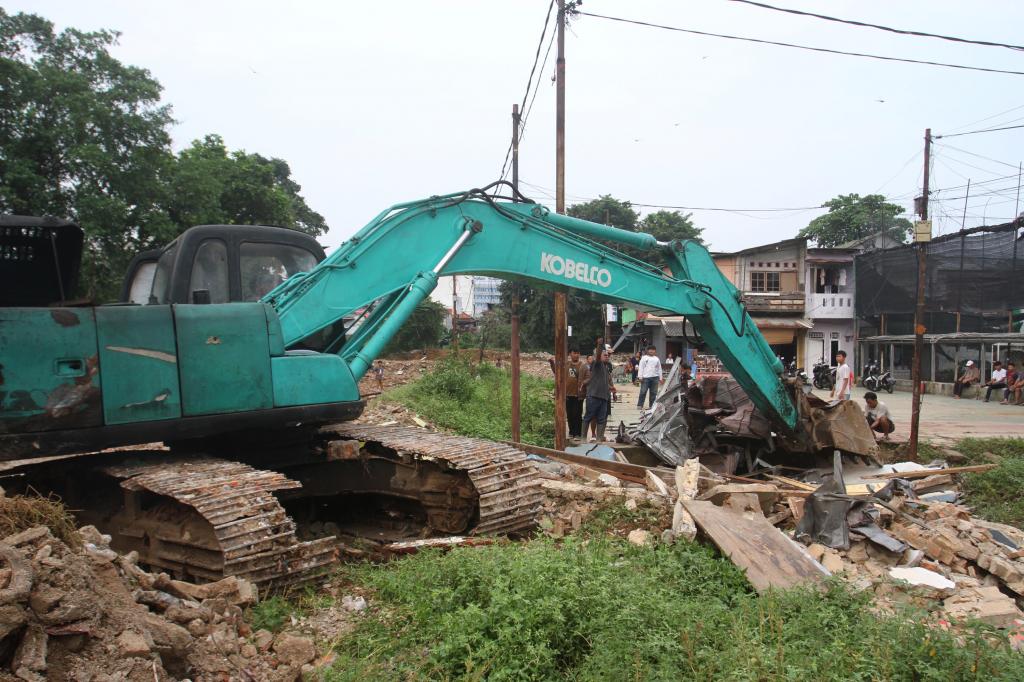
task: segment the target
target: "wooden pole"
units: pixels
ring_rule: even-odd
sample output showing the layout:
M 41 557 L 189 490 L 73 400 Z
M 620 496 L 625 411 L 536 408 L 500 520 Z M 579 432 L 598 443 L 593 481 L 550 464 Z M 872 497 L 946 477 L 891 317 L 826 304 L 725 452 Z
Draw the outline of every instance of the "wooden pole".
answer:
M 521 442 L 521 426 L 520 345 L 520 321 L 518 312 L 519 286 L 513 282 L 512 289 L 511 314 L 511 434 L 513 442 Z M 513 201 L 517 201 L 519 186 L 518 168 L 520 115 L 518 104 L 513 104 L 512 115 L 512 169 Z
M 555 396 L 555 449 L 562 450 L 566 447 L 566 429 L 567 425 L 566 408 L 567 322 L 566 313 L 567 295 L 563 292 L 555 292 L 554 297 L 554 346 Z M 565 32 L 566 13 L 565 0 L 558 0 L 556 80 L 556 213 L 565 214 Z
M 921 357 L 924 349 L 925 317 L 926 267 L 926 255 L 927 241 L 922 241 L 917 244 L 918 267 L 916 308 L 915 313 L 915 330 L 914 353 L 912 363 L 912 412 L 908 447 L 910 460 L 916 458 L 918 449 L 921 395 Z M 928 219 L 928 213 L 930 158 L 932 138 L 930 128 L 925 133 L 923 187 L 920 216 L 923 222 Z

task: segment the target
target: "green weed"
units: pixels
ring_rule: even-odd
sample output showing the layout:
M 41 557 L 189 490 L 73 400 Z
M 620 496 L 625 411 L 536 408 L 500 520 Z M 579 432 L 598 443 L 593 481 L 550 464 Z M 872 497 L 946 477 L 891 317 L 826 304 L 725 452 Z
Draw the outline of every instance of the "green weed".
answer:
M 957 442 L 956 450 L 966 456 L 968 464 L 998 463 L 997 467 L 988 471 L 964 475 L 962 479 L 962 488 L 966 495 L 966 501 L 977 515 L 988 520 L 1018 526 L 1024 526 L 1024 498 L 1021 494 L 1024 489 L 1024 439 L 1018 438 L 965 438 Z
M 837 581 L 822 592 L 801 591 L 755 594 L 738 569 L 706 547 L 693 542 L 639 549 L 619 540 L 574 537 L 560 543 L 542 538 L 524 544 L 455 549 L 448 553 L 425 552 L 386 565 L 356 569 L 352 576 L 375 591 L 376 607 L 355 631 L 338 645 L 339 660 L 327 675 L 328 680 L 488 679 L 493 680 L 922 680 L 1024 679 L 1024 659 L 1009 649 L 1005 637 L 981 625 L 970 626 L 959 636 L 928 626 L 926 616 L 908 611 L 884 618 L 870 608 L 869 595 L 853 593 Z
M 967 457 L 971 464 L 989 463 L 989 454 L 996 455 L 997 458 L 1024 458 L 1024 438 L 989 438 L 965 438 L 958 441 L 955 449 Z
M 437 425 L 465 435 L 497 440 L 509 440 L 511 436 L 511 380 L 507 371 L 488 364 L 474 365 L 465 359 L 453 355 L 443 360 L 417 381 L 387 392 L 381 399 L 407 406 Z M 551 420 L 553 381 L 523 374 L 521 378 L 521 433 L 523 442 L 549 447 L 553 440 L 553 427 Z
M 274 596 L 262 600 L 249 609 L 248 619 L 254 629 L 264 629 L 275 632 L 282 628 L 296 611 L 295 605 L 282 596 Z

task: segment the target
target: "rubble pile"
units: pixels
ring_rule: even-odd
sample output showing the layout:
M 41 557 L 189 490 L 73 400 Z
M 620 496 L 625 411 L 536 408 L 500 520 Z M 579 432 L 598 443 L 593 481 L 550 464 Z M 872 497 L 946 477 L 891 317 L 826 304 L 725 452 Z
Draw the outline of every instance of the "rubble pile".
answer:
M 152 574 L 139 567 L 134 553 L 122 557 L 108 547 L 110 539 L 89 525 L 78 530 L 82 546 L 74 548 L 54 537 L 48 528 L 40 525 L 0 539 L 0 677 L 34 682 L 48 679 L 87 682 L 189 680 L 261 680 L 290 682 L 314 671 L 317 652 L 312 640 L 287 633 L 252 632 L 243 619 L 243 609 L 257 602 L 256 588 L 249 582 L 231 577 L 209 584 L 198 585 L 171 579 L 166 573 Z
M 557 538 L 579 529 L 589 514 L 602 505 L 621 504 L 629 511 L 644 503 L 666 511 L 660 527 L 633 528 L 621 534 L 634 544 L 645 545 L 701 536 L 710 540 L 746 573 L 757 590 L 818 581 L 831 574 L 839 574 L 859 590 L 870 590 L 881 608 L 909 602 L 953 622 L 972 617 L 1001 628 L 1024 632 L 1024 612 L 1018 607 L 1024 597 L 1024 531 L 975 518 L 967 507 L 946 500 L 955 497 L 955 469 L 930 471 L 917 466 L 914 472 L 880 474 L 882 480 L 846 485 L 838 456 L 836 470 L 819 485 L 763 470 L 757 478 L 716 474 L 692 457 L 674 470 L 598 462 L 588 465 L 551 460 L 534 462 L 542 475 L 546 499 L 541 526 L 547 534 Z M 942 488 L 941 494 L 917 493 Z M 622 471 L 601 471 L 613 466 Z

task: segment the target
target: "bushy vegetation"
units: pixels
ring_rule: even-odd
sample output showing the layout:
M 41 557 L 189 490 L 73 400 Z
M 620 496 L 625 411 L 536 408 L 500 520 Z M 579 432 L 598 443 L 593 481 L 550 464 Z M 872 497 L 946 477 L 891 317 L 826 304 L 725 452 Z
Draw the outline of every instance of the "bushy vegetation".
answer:
M 957 443 L 956 449 L 968 458 L 968 464 L 998 463 L 997 467 L 988 471 L 964 475 L 962 487 L 966 494 L 966 500 L 978 516 L 991 521 L 1024 527 L 1024 457 L 1024 438 L 965 438 Z
M 486 363 L 477 365 L 464 358 L 451 355 L 436 364 L 432 370 L 416 381 L 386 393 L 383 399 L 405 405 L 439 426 L 453 430 L 461 434 L 495 440 L 509 440 L 511 436 L 511 381 L 507 368 L 499 368 Z M 524 442 L 549 447 L 553 440 L 552 407 L 554 381 L 523 374 L 521 378 L 521 435 Z
M 955 635 L 937 628 L 921 613 L 901 612 L 886 618 L 870 608 L 868 595 L 857 595 L 837 582 L 822 593 L 799 591 L 756 595 L 739 570 L 709 548 L 692 542 L 641 549 L 622 541 L 590 537 L 455 549 L 448 553 L 426 552 L 381 566 L 351 567 L 348 578 L 375 590 L 375 607 L 338 649 L 339 658 L 327 675 L 328 680 L 488 679 L 493 680 L 927 680 L 1024 679 L 1024 658 L 1010 650 L 1004 636 L 978 623 Z

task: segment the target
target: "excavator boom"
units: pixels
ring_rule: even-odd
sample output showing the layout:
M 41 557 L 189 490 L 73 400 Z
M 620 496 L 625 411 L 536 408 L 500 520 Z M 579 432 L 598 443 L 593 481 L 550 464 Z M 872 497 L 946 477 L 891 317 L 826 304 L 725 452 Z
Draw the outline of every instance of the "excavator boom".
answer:
M 362 376 L 416 307 L 434 289 L 439 276 L 472 273 L 527 281 L 546 286 L 587 291 L 597 300 L 623 303 L 658 314 L 687 316 L 710 351 L 719 356 L 756 405 L 784 431 L 793 432 L 799 423 L 796 406 L 779 377 L 783 368 L 744 309 L 739 293 L 718 269 L 707 251 L 696 241 L 661 243 L 649 234 L 626 231 L 554 213 L 536 203 L 500 202 L 478 190 L 394 206 L 381 214 L 312 271 L 294 276 L 266 296 L 280 317 L 286 347 L 362 309 L 370 311 L 339 352 L 356 379 Z M 666 269 L 628 257 L 607 244 L 629 246 L 661 257 Z

